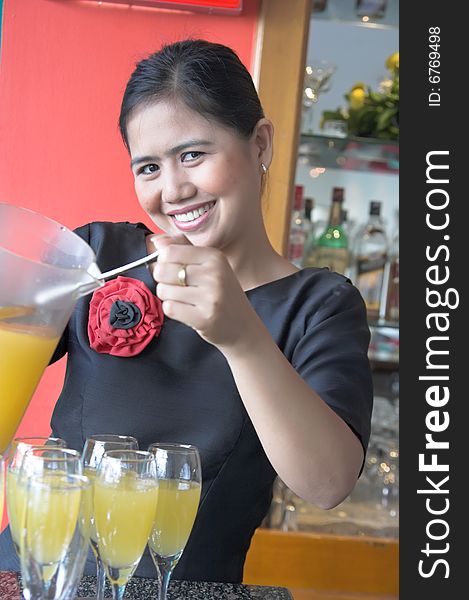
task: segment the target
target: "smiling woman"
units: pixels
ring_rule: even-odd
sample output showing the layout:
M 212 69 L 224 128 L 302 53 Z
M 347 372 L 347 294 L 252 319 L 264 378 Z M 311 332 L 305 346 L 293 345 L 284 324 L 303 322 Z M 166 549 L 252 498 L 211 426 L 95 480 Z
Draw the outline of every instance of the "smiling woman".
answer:
M 156 249 L 161 253 L 151 272 L 144 266 L 136 267 L 125 280 L 109 281 L 97 297 L 80 299 L 54 357 L 55 361 L 68 352 L 67 375 L 51 421 L 54 435 L 65 438 L 70 446 L 81 450 L 85 438 L 104 430 L 136 437 L 142 449 L 157 441 L 190 444 L 199 448 L 202 466 L 202 496 L 192 532 L 173 575 L 175 579 L 242 582 L 244 560 L 252 536 L 269 509 L 276 474 L 297 494 L 323 508 L 335 506 L 350 493 L 360 472 L 369 437 L 372 400 L 371 374 L 367 356 L 369 336 L 364 303 L 357 289 L 344 276 L 317 268 L 299 270 L 273 249 L 266 234 L 261 208 L 263 183 L 273 156 L 274 127 L 264 113 L 248 71 L 231 48 L 201 40 L 185 40 L 168 45 L 137 64 L 124 93 L 119 124 L 130 158 L 138 201 L 163 234 L 156 235 L 141 223 L 92 222 L 76 230 L 94 249 L 100 269 L 104 272 Z M 157 576 L 149 554 L 144 555 L 136 575 Z M 0 568 L 12 568 L 5 549 L 0 557 Z M 95 562 L 91 558 L 88 572 L 95 573 Z M 137 342 L 136 352 L 124 350 Z
M 158 227 L 169 234 L 185 233 L 188 241 L 198 246 L 208 246 L 221 249 L 240 264 L 246 264 L 268 245 L 263 227 L 259 201 L 262 170 L 259 163 L 271 163 L 272 124 L 263 117 L 256 124 L 249 138 L 242 137 L 229 128 L 196 112 L 174 99 L 163 99 L 156 103 L 133 110 L 127 124 L 126 135 L 131 156 L 137 196 L 142 206 Z M 292 271 L 291 264 L 279 261 L 277 265 L 288 273 Z

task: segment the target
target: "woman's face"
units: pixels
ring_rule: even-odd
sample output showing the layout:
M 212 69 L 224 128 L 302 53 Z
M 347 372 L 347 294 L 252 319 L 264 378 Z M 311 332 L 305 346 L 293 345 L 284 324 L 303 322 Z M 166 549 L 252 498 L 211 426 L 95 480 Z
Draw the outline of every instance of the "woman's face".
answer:
M 249 232 L 254 233 L 262 221 L 260 206 L 261 162 L 266 162 L 258 135 L 254 135 L 249 140 L 243 139 L 233 131 L 196 113 L 181 103 L 160 102 L 137 109 L 128 122 L 127 132 L 137 196 L 141 206 L 159 228 L 170 234 L 182 233 L 195 245 L 227 249 L 234 244 L 242 244 Z

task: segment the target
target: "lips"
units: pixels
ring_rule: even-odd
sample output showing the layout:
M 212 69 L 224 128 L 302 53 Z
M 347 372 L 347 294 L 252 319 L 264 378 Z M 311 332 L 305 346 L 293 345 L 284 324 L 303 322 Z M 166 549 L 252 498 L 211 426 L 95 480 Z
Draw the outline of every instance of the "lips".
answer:
M 216 201 L 212 201 L 196 207 L 188 209 L 183 209 L 176 211 L 169 215 L 177 228 L 182 231 L 191 231 L 198 228 L 207 221 L 212 211 Z

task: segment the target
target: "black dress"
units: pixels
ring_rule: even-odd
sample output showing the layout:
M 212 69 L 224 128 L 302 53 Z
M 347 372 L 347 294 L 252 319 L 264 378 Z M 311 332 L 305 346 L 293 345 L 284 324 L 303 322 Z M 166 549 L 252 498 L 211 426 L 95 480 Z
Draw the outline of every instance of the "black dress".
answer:
M 188 327 L 166 317 L 161 331 L 140 354 L 131 358 L 98 353 L 91 349 L 87 331 L 90 295 L 79 300 L 53 361 L 68 353 L 64 386 L 54 410 L 51 422 L 53 434 L 65 439 L 70 447 L 81 450 L 87 436 L 100 433 L 116 433 L 136 436 L 142 449 L 154 442 L 178 442 L 196 445 L 201 455 L 203 479 L 202 493 L 198 513 L 190 538 L 173 576 L 177 579 L 234 582 L 242 582 L 243 566 L 252 535 L 269 509 L 275 472 L 264 451 L 239 395 L 229 366 L 221 352 Z M 354 431 L 366 450 L 369 438 L 372 403 L 371 373 L 367 355 L 369 333 L 364 304 L 356 288 L 344 277 L 324 269 L 309 268 L 248 291 L 247 296 L 287 359 L 307 382 Z M 100 269 L 105 271 L 144 256 L 147 252 L 145 237 L 150 231 L 142 224 L 98 222 L 76 230 L 94 249 Z M 124 275 L 143 281 L 154 294 L 156 285 L 147 267 L 138 267 Z M 155 567 L 146 552 L 136 572 L 137 576 L 156 577 Z M 94 560 L 90 558 L 85 572 L 95 574 Z

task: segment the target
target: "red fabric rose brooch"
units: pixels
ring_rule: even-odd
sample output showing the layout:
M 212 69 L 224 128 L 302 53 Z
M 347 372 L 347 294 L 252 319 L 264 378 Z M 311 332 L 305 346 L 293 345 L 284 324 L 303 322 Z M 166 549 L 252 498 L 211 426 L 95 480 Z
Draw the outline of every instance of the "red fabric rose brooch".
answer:
M 119 276 L 94 292 L 90 302 L 88 328 L 88 334 L 91 348 L 99 353 L 105 353 L 122 357 L 131 357 L 140 353 L 160 331 L 163 323 L 164 316 L 161 301 L 147 287 L 144 283 L 138 280 L 122 276 Z

